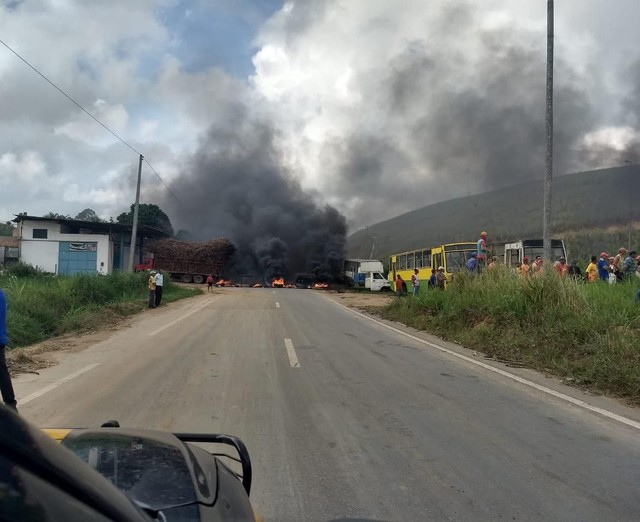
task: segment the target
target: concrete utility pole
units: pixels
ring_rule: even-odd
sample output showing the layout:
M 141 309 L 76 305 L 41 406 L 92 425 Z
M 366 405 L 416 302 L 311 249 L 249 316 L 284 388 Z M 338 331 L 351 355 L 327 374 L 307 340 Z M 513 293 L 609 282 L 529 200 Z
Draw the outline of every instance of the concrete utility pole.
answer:
M 132 226 L 131 242 L 129 256 L 129 271 L 134 272 L 134 262 L 135 250 L 137 235 L 139 205 L 141 181 L 141 171 L 143 159 L 143 155 L 140 155 L 139 160 L 139 164 L 137 181 L 136 196 L 134 207 L 133 221 Z
M 551 261 L 551 232 L 550 217 L 552 197 L 553 155 L 553 71 L 554 49 L 554 0 L 547 0 L 547 64 L 546 87 L 546 150 L 544 195 L 543 218 L 543 259 L 548 262 Z
M 547 111 L 545 120 L 546 124 L 547 146 L 547 151 L 544 169 L 544 207 L 542 213 L 542 238 L 543 257 L 548 263 L 551 259 L 551 185 L 553 178 L 553 0 L 547 0 Z

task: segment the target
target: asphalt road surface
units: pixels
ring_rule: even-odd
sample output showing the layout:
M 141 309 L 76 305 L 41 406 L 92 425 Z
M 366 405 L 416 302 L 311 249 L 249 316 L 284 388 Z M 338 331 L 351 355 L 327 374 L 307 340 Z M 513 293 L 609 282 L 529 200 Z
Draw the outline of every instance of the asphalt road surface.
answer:
M 336 520 L 461 521 L 516 520 L 609 521 L 640 520 L 640 425 L 628 425 L 552 396 L 368 320 L 340 306 L 320 292 L 284 289 L 228 289 L 221 295 L 205 295 L 143 313 L 132 326 L 81 352 L 64 355 L 58 366 L 15 379 L 21 413 L 41 426 L 95 426 L 108 419 L 118 419 L 122 425 L 179 431 L 224 432 L 240 436 L 248 445 L 254 464 L 253 504 L 266 520 Z M 638 416 L 636 412 L 619 407 L 618 413 Z

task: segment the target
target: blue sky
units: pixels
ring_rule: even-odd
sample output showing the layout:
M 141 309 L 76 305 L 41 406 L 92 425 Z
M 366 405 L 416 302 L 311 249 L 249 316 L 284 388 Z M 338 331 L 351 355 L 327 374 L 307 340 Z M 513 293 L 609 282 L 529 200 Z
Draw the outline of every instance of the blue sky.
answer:
M 159 16 L 160 20 L 176 38 L 172 51 L 173 55 L 181 62 L 186 72 L 193 73 L 213 67 L 219 67 L 236 77 L 245 78 L 253 73 L 252 56 L 255 52 L 254 39 L 259 28 L 268 18 L 282 6 L 282 0 L 261 0 L 257 2 L 248 0 L 219 0 L 212 2 L 206 2 L 195 0 L 179 0 L 176 4 L 165 10 Z

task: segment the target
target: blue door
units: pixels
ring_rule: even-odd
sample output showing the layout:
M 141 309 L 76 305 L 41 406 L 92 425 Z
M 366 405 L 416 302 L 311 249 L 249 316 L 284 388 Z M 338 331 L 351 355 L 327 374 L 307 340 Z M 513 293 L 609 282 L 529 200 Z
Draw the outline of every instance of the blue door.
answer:
M 58 273 L 62 275 L 72 275 L 80 273 L 88 273 L 90 274 L 97 273 L 97 242 L 59 242 L 59 252 Z

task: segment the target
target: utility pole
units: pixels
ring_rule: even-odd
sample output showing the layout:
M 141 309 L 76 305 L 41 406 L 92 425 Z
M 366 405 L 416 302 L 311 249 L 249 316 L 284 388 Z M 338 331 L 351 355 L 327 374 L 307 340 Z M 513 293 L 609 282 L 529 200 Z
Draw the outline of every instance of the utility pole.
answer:
M 546 86 L 546 149 L 543 214 L 543 259 L 547 262 L 551 261 L 551 229 L 550 218 L 552 195 L 553 159 L 553 71 L 554 49 L 554 0 L 547 0 L 547 63 Z
M 141 181 L 141 172 L 143 159 L 143 155 L 140 155 L 139 160 L 139 164 L 137 181 L 136 196 L 134 207 L 133 221 L 132 226 L 131 242 L 129 256 L 129 271 L 134 272 L 134 262 L 135 250 L 137 235 L 139 205 Z
M 371 252 L 369 258 L 369 259 L 373 259 L 373 257 L 375 246 L 376 238 L 375 236 L 371 236 L 372 242 Z

